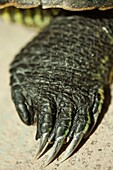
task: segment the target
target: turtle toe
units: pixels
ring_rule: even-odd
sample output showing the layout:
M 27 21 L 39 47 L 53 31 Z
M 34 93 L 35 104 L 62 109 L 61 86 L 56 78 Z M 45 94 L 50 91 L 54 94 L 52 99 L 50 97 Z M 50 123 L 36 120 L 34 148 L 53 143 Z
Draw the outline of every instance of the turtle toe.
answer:
M 54 126 L 55 119 L 56 115 L 56 104 L 53 98 L 49 96 L 48 98 L 48 95 L 45 99 L 45 96 L 42 95 L 40 99 L 38 99 L 38 106 L 37 110 L 38 108 L 37 121 L 37 127 L 36 140 L 40 139 L 39 140 L 39 149 L 37 155 L 37 157 L 41 157 L 40 156 L 44 150 L 46 143 L 47 143 L 50 136 L 50 134 Z
M 72 116 L 74 108 L 73 104 L 69 98 L 63 94 L 62 95 L 60 94 L 58 98 L 57 96 L 57 111 L 55 123 L 54 127 L 48 140 L 48 144 L 52 142 L 53 142 L 53 144 L 51 154 L 50 154 L 46 163 L 46 165 L 50 163 L 56 156 L 62 147 L 65 142 L 66 139 L 71 127 L 72 123 Z
M 20 86 L 19 85 L 15 85 L 15 82 L 12 87 L 12 98 L 16 108 L 18 114 L 21 120 L 27 125 L 32 125 L 34 122 L 34 118 L 35 112 L 33 107 L 32 102 L 28 102 L 31 101 L 27 97 L 27 100 L 22 92 L 22 90 Z

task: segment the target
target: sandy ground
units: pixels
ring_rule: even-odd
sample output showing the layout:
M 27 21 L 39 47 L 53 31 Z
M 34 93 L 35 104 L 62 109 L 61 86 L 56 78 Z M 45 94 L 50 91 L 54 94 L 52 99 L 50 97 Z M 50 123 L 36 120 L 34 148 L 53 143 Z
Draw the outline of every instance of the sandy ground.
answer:
M 42 170 L 64 170 L 62 169 L 69 170 L 113 170 L 113 101 L 110 105 L 109 109 L 103 118 L 101 123 L 96 130 L 90 137 L 87 141 L 79 150 L 79 151 L 72 156 L 66 161 L 62 164 L 58 165 L 56 160 L 48 166 L 49 167 L 44 168 L 44 163 L 47 157 L 48 153 L 38 160 L 35 159 L 36 152 L 38 145 L 34 138 L 35 138 L 36 127 L 28 127 L 21 122 L 16 112 L 10 96 L 9 77 L 9 65 L 15 55 L 26 42 L 30 40 L 36 33 L 35 31 L 22 27 L 12 24 L 7 24 L 0 21 L 0 170 Z

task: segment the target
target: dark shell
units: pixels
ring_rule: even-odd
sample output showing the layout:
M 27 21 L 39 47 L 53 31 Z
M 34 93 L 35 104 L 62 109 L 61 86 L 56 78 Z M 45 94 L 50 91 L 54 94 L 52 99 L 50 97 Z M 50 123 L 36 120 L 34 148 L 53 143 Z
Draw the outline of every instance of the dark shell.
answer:
M 0 0 L 0 8 L 3 8 L 9 6 L 14 6 L 20 8 L 29 8 L 36 7 L 40 5 L 43 7 L 41 8 L 62 8 L 64 9 L 73 11 L 86 10 L 97 8 L 100 8 L 98 9 L 103 10 L 108 9 L 113 7 L 113 0 L 40 0 L 42 1 L 38 0 Z

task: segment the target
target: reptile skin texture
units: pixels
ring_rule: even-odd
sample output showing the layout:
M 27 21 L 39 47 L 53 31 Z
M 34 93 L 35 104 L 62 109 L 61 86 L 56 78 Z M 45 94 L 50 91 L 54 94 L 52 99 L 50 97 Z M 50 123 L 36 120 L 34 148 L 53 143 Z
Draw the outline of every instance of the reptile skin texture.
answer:
M 31 125 L 36 121 L 37 127 L 36 139 L 40 139 L 40 144 L 39 155 L 43 152 L 43 148 L 53 142 L 53 152 L 50 156 L 48 162 L 51 162 L 62 147 L 65 141 L 71 141 L 65 152 L 64 160 L 74 151 L 84 137 L 96 124 L 104 102 L 104 90 L 111 82 L 112 76 L 111 72 L 113 64 L 113 11 L 105 12 L 88 12 L 76 13 L 71 16 L 62 16 L 56 17 L 52 23 L 41 33 L 36 37 L 24 48 L 21 51 L 15 58 L 11 65 L 10 71 L 11 73 L 11 86 L 12 98 L 16 107 L 16 109 L 22 121 L 27 125 Z

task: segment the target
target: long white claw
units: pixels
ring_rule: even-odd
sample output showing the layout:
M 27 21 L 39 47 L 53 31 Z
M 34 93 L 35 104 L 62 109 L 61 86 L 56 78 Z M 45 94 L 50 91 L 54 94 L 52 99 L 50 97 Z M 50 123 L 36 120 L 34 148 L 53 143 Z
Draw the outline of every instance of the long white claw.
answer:
M 61 163 L 67 159 L 74 151 L 78 146 L 82 139 L 84 135 L 84 134 L 85 133 L 81 132 L 79 133 L 78 133 L 74 135 L 72 140 L 68 147 L 67 148 L 63 156 L 63 157 L 60 158 L 58 162 L 59 163 Z
M 44 133 L 40 139 L 39 140 L 39 149 L 36 156 L 37 158 L 38 159 L 44 152 L 47 147 L 46 145 L 48 140 L 49 133 Z M 45 149 L 45 147 L 46 147 L 46 148 Z
M 55 157 L 61 148 L 64 142 L 65 138 L 65 136 L 61 136 L 57 138 L 51 150 L 52 150 L 52 152 L 48 158 L 46 163 L 45 166 L 46 166 L 52 162 L 52 161 Z

